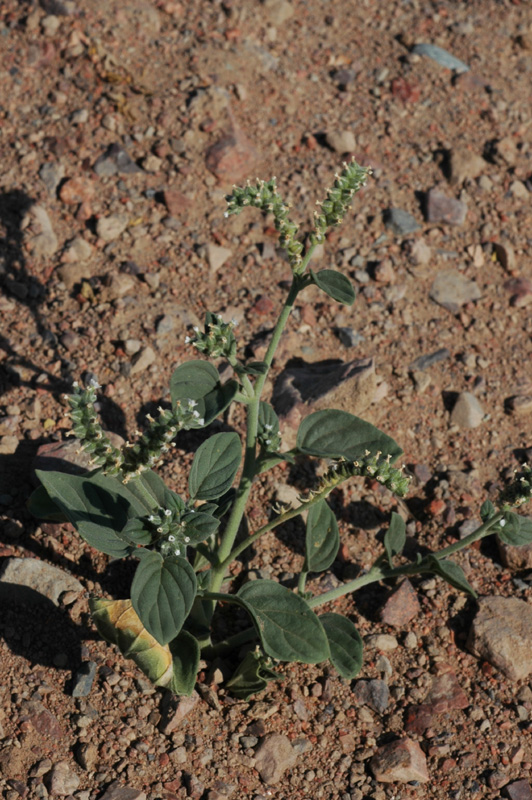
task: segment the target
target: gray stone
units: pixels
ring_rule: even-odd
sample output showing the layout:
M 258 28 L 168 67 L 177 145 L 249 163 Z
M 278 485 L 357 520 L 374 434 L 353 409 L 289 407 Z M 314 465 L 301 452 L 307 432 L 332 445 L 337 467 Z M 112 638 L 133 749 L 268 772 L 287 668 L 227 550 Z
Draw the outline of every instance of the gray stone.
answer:
M 506 567 L 515 570 L 528 570 L 532 569 L 532 542 L 521 545 L 509 545 L 503 542 L 497 536 L 497 542 L 502 563 Z
M 20 594 L 26 600 L 38 602 L 39 596 L 44 597 L 51 601 L 54 605 L 58 606 L 60 597 L 63 593 L 72 591 L 81 594 L 84 590 L 83 586 L 76 579 L 59 569 L 35 558 L 9 558 L 4 563 L 0 572 L 0 596 L 6 598 Z
M 87 661 L 82 663 L 79 669 L 77 670 L 73 680 L 72 697 L 85 697 L 90 694 L 96 674 L 96 663 L 91 661 Z
M 105 177 L 113 175 L 117 173 L 124 174 L 129 174 L 142 173 L 143 171 L 134 161 L 124 149 L 117 142 L 108 147 L 104 154 L 98 158 L 93 167 L 96 174 L 101 177 Z
M 476 428 L 482 423 L 484 416 L 484 411 L 479 401 L 474 395 L 469 392 L 460 393 L 451 413 L 451 423 L 457 425 L 461 428 Z
M 98 800 L 146 800 L 146 795 L 144 791 L 127 786 L 120 785 L 117 780 L 109 786 L 105 792 Z
M 211 275 L 217 272 L 232 254 L 231 250 L 227 248 L 209 243 L 205 249 L 205 255 L 208 262 Z
M 453 313 L 457 313 L 464 304 L 480 299 L 482 295 L 481 290 L 475 282 L 466 278 L 460 273 L 450 269 L 449 271 L 439 272 L 433 282 L 429 294 L 430 298 L 437 303 Z
M 418 743 L 406 737 L 381 746 L 370 761 L 370 768 L 377 782 L 390 783 L 394 782 L 407 783 L 411 781 L 427 782 L 429 778 L 425 756 Z
M 377 712 L 382 714 L 388 707 L 389 703 L 389 692 L 387 684 L 384 680 L 376 679 L 371 680 L 360 680 L 356 682 L 353 692 L 356 702 L 368 706 Z
M 139 374 L 147 369 L 156 359 L 156 355 L 153 349 L 149 345 L 140 351 L 132 360 L 132 364 L 130 374 L 133 375 Z
M 57 274 L 60 280 L 64 283 L 66 288 L 70 291 L 85 278 L 90 278 L 90 270 L 86 264 L 78 263 L 69 263 L 62 266 L 57 269 Z
M 441 348 L 432 353 L 420 356 L 411 363 L 408 367 L 409 371 L 423 371 L 434 364 L 447 359 L 450 358 L 451 354 L 450 350 L 446 348 Z
M 39 176 L 45 185 L 48 192 L 51 196 L 55 195 L 58 186 L 64 176 L 64 167 L 62 164 L 50 162 L 43 163 L 39 170 Z
M 409 212 L 396 208 L 389 208 L 384 213 L 384 219 L 386 227 L 390 229 L 395 234 L 399 236 L 414 232 L 420 228 L 420 226 L 414 217 Z
M 101 217 L 98 221 L 96 227 L 96 231 L 99 238 L 106 242 L 109 242 L 115 240 L 120 237 L 127 227 L 129 220 L 129 216 L 126 214 L 118 214 L 107 217 Z
M 55 764 L 50 772 L 47 776 L 46 780 L 50 793 L 54 795 L 64 796 L 71 795 L 79 787 L 80 779 L 77 775 L 71 768 L 69 762 L 61 761 Z
M 412 53 L 419 55 L 424 55 L 445 68 L 452 70 L 458 73 L 463 73 L 469 71 L 470 67 L 447 51 L 437 46 L 430 43 L 420 43 L 413 46 Z
M 58 240 L 53 229 L 50 218 L 45 208 L 39 205 L 32 205 L 25 215 L 21 225 L 22 229 L 28 228 L 33 235 L 28 239 L 28 245 L 34 256 L 46 258 L 54 255 L 58 248 Z
M 267 784 L 274 784 L 279 783 L 286 771 L 296 764 L 297 757 L 287 736 L 277 733 L 271 733 L 263 737 L 256 751 L 255 758 L 255 766 L 258 771 L 263 782 Z
M 176 319 L 171 315 L 165 314 L 157 320 L 156 329 L 157 335 L 165 335 L 171 332 L 175 329 L 175 325 Z
M 367 646 L 382 651 L 390 651 L 396 649 L 398 646 L 398 642 L 396 637 L 390 634 L 373 634 L 366 637 L 364 641 Z
M 61 259 L 63 263 L 74 263 L 86 261 L 91 257 L 93 250 L 92 245 L 83 238 L 78 236 L 68 242 L 67 243 Z
M 446 195 L 435 186 L 426 194 L 426 218 L 428 223 L 441 223 L 458 226 L 464 223 L 467 212 L 467 205 L 457 199 Z
M 467 647 L 474 655 L 487 661 L 499 670 L 509 679 L 513 681 L 526 680 L 532 673 L 532 606 L 524 601 L 515 598 L 499 597 L 485 597 L 478 600 L 479 607 L 468 636 Z
M 328 146 L 337 153 L 341 154 L 353 152 L 356 148 L 356 140 L 352 131 L 348 130 L 335 130 L 327 133 L 325 138 Z

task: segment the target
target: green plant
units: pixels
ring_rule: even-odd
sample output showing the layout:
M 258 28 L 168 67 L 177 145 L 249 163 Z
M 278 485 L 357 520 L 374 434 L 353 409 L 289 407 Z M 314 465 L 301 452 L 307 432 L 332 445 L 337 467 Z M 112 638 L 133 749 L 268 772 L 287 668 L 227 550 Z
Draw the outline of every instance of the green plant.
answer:
M 532 524 L 511 510 L 531 497 L 531 471 L 526 469 L 499 498 L 498 509 L 487 500 L 481 509 L 482 524 L 473 534 L 441 550 L 405 563 L 402 553 L 406 537 L 404 520 L 394 512 L 384 539 L 384 550 L 367 573 L 316 596 L 306 590 L 307 575 L 329 569 L 339 549 L 339 527 L 326 498 L 337 486 L 360 475 L 374 478 L 399 498 L 405 496 L 410 481 L 394 464 L 403 452 L 393 439 L 372 425 L 344 411 L 331 409 L 312 413 L 301 421 L 294 449 L 282 453 L 279 420 L 272 406 L 261 399 L 266 378 L 282 333 L 297 296 L 312 283 L 338 303 L 352 305 L 356 295 L 348 278 L 335 270 L 314 271 L 308 266 L 314 249 L 333 226 L 340 224 L 357 190 L 364 185 L 368 171 L 354 161 L 344 167 L 321 205 L 306 251 L 273 180 L 234 189 L 228 200 L 227 215 L 240 213 L 248 205 L 273 213 L 281 244 L 287 252 L 293 279 L 262 362 L 241 360 L 233 323 L 207 312 L 204 330 L 195 329 L 190 341 L 204 356 L 228 361 L 236 377 L 221 383 L 218 370 L 209 361 L 195 360 L 179 365 L 170 379 L 171 409 L 160 408 L 158 418 L 147 417 L 146 432 L 120 449 L 113 446 L 99 424 L 95 409 L 97 386 L 75 387 L 69 399 L 73 432 L 92 459 L 93 470 L 81 475 L 39 471 L 40 486 L 30 500 L 30 508 L 39 518 L 68 519 L 91 546 L 115 558 L 130 557 L 138 560 L 129 600 L 90 599 L 90 608 L 99 633 L 135 661 L 154 683 L 184 695 L 192 693 L 201 656 L 211 657 L 256 640 L 227 686 L 237 695 L 246 698 L 276 678 L 275 661 L 317 663 L 330 660 L 343 678 L 354 678 L 362 664 L 362 641 L 352 621 L 336 612 L 316 614 L 317 609 L 372 582 L 423 573 L 435 573 L 457 588 L 475 595 L 460 567 L 448 557 L 494 531 L 510 545 L 532 541 Z M 272 580 L 247 581 L 234 593 L 222 591 L 232 563 L 261 536 L 306 511 L 305 552 L 296 593 Z M 320 482 L 293 507 L 272 510 L 269 522 L 242 539 L 238 535 L 255 478 L 277 464 L 306 458 L 327 459 L 328 467 Z M 187 500 L 174 493 L 153 470 L 180 430 L 205 428 L 234 402 L 247 406 L 245 441 L 236 432 L 215 432 L 197 448 L 189 474 Z M 218 603 L 234 603 L 250 615 L 250 628 L 218 642 L 211 622 Z

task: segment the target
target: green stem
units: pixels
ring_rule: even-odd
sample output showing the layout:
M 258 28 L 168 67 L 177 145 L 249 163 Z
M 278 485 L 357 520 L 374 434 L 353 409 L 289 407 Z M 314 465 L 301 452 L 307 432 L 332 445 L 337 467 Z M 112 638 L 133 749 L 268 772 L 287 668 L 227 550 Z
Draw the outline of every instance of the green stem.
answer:
M 298 584 L 297 590 L 299 595 L 303 595 L 305 592 L 306 580 L 308 573 L 308 571 L 301 571 L 299 575 Z

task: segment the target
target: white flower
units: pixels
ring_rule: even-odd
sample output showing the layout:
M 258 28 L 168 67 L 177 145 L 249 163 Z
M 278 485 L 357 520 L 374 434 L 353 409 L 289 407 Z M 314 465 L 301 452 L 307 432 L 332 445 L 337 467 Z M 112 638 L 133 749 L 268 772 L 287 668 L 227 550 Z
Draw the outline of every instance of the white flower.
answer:
M 169 509 L 165 509 L 164 511 L 164 515 L 168 517 L 172 515 L 172 511 Z
M 168 541 L 170 542 L 174 542 L 175 540 L 175 536 L 173 535 L 169 535 L 168 537 Z
M 506 521 L 505 519 L 501 519 L 499 523 L 500 527 L 505 527 L 506 523 Z

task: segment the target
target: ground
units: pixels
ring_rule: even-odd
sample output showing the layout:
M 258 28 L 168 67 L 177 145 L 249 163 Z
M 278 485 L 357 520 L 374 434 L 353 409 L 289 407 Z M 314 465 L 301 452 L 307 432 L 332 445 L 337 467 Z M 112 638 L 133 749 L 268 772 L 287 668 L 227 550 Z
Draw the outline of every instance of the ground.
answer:
M 382 622 L 379 611 L 393 586 L 375 587 L 338 604 L 364 636 L 392 633 L 397 645 L 386 653 L 369 645 L 359 681 L 345 682 L 323 665 L 282 667 L 283 680 L 249 703 L 227 697 L 222 680 L 227 664 L 205 665 L 195 702 L 171 720 L 167 696 L 151 689 L 137 669 L 97 636 L 87 611 L 89 593 L 123 596 L 131 573 L 85 545 L 69 526 L 38 524 L 24 507 L 34 485 L 32 465 L 39 446 L 62 442 L 69 427 L 63 395 L 74 380 L 92 372 L 101 383 L 101 412 L 107 429 L 125 437 L 142 425 L 147 411 L 168 397 L 168 380 L 176 365 L 195 356 L 184 336 L 209 308 L 237 318 L 240 347 L 258 353 L 286 291 L 289 268 L 278 249 L 272 219 L 254 211 L 225 219 L 225 196 L 235 182 L 274 176 L 303 232 L 343 160 L 354 156 L 374 172 L 340 229 L 328 238 L 315 266 L 338 268 L 353 279 L 358 299 L 349 309 L 310 289 L 297 303 L 269 382 L 269 392 L 289 360 L 374 359 L 376 385 L 362 415 L 399 441 L 414 482 L 405 506 L 369 482 L 353 481 L 333 498 L 344 544 L 329 581 L 345 579 L 356 564 L 366 568 L 381 549 L 379 535 L 394 508 L 407 516 L 410 547 L 441 547 L 457 539 L 461 527 L 532 452 L 532 382 L 531 141 L 532 6 L 528 0 L 383 0 L 243 0 L 159 0 L 43 0 L 39 3 L 0 2 L 1 81 L 0 272 L 0 496 L 2 561 L 14 556 L 43 560 L 79 580 L 84 590 L 35 607 L 21 601 L 5 603 L 0 622 L 0 785 L 7 800 L 71 795 L 78 800 L 98 800 L 115 780 L 138 798 L 264 797 L 341 800 L 471 797 L 530 797 L 532 762 L 530 687 L 507 678 L 465 648 L 476 604 L 439 580 L 413 580 L 421 608 L 410 622 L 395 628 Z M 477 593 L 532 599 L 526 572 L 503 568 L 496 544 L 490 541 L 458 558 Z M 419 744 L 427 762 L 427 783 L 379 782 L 368 765 L 377 748 L 406 735 Z M 261 569 L 273 577 L 300 570 L 299 531 L 272 532 L 241 569 Z M 255 767 L 256 747 L 269 732 L 287 735 L 297 757 L 269 785 Z M 280 467 L 262 480 L 253 497 L 252 527 L 267 518 L 270 500 L 285 479 L 304 492 L 312 474 Z M 424 729 L 411 724 L 409 709 L 425 699 L 435 675 L 453 673 L 458 685 Z M 199 438 L 184 435 L 162 473 L 179 490 Z M 73 679 L 83 660 L 97 664 L 96 678 L 88 697 L 72 697 Z M 360 681 L 384 679 L 390 697 L 364 700 Z M 243 416 L 235 411 L 222 424 L 242 432 Z M 455 412 L 456 399 L 466 391 L 464 414 Z

